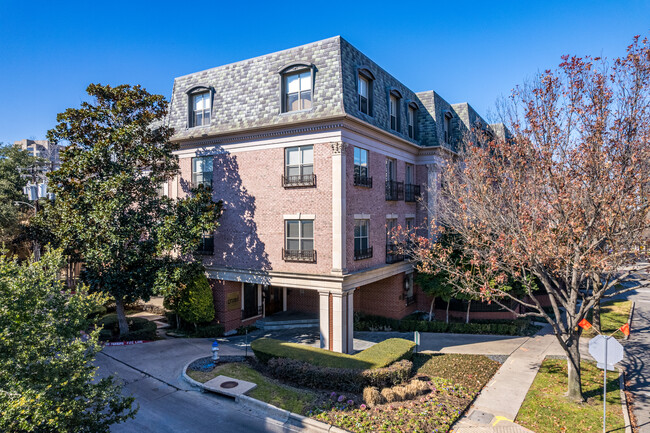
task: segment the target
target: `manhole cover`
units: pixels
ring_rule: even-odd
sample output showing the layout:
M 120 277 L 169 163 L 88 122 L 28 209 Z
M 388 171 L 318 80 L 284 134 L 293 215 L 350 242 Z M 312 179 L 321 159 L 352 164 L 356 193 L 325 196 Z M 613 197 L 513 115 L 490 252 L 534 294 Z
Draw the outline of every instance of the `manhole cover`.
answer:
M 220 384 L 220 386 L 221 388 L 230 389 L 235 387 L 238 386 L 238 383 L 234 381 L 227 381 Z

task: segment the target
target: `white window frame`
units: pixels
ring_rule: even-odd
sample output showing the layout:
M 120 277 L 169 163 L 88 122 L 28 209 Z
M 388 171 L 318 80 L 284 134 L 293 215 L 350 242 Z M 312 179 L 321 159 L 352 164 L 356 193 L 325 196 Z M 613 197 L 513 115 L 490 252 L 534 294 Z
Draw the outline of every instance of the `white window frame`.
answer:
M 364 250 L 368 250 L 370 246 L 369 236 L 370 220 L 368 219 L 355 219 L 354 234 L 354 250 L 355 252 Z M 357 226 L 361 227 L 361 225 L 365 225 L 366 231 L 365 236 L 357 235 Z M 357 239 L 359 239 L 359 244 L 361 248 L 356 249 Z M 362 248 L 362 242 L 365 238 L 365 248 Z
M 301 219 L 284 219 L 285 228 L 284 235 L 284 240 L 285 250 L 290 251 L 315 251 L 315 241 L 314 237 L 315 233 L 315 229 L 314 220 L 312 219 L 301 218 Z M 288 237 L 288 223 L 298 223 L 299 232 L 297 237 Z M 312 224 L 312 237 L 305 237 L 303 231 L 303 224 L 308 222 Z M 297 240 L 299 248 L 297 250 L 288 248 L 289 240 Z M 312 245 L 312 249 L 303 249 L 303 241 L 307 241 L 311 240 Z
M 282 98 L 283 110 L 286 113 L 291 112 L 306 111 L 311 109 L 313 105 L 313 78 L 311 69 L 301 69 L 303 70 L 294 71 L 283 74 L 282 80 L 283 92 Z M 289 77 L 298 76 L 298 90 L 295 92 L 289 92 Z M 295 94 L 298 96 L 299 109 L 291 109 L 289 102 L 289 96 Z M 303 94 L 309 91 L 309 99 L 303 99 Z M 310 87 L 303 89 L 302 87 L 306 81 Z M 303 102 L 309 100 L 309 106 L 305 108 Z M 307 79 L 303 80 L 303 75 Z
M 358 73 L 358 84 L 357 88 L 358 100 L 358 107 L 359 111 L 363 113 L 368 115 L 372 115 L 371 110 L 371 105 L 372 81 L 373 80 L 361 73 Z M 365 96 L 364 93 L 364 83 L 365 85 Z
M 204 185 L 207 183 L 211 189 L 212 185 L 214 165 L 214 156 L 202 156 L 200 157 L 195 157 L 191 158 L 191 170 L 192 172 L 191 177 L 192 185 L 195 187 L 200 184 Z M 201 165 L 205 169 L 206 165 L 210 167 L 209 171 L 205 170 L 201 171 L 195 171 L 196 166 L 195 162 L 199 162 L 197 161 L 202 160 L 205 162 Z
M 211 93 L 208 89 L 208 91 L 199 92 L 190 94 L 191 114 L 190 119 L 191 123 L 191 127 L 206 126 L 210 124 L 211 120 L 211 110 L 212 106 L 211 102 Z M 199 110 L 196 109 L 197 102 L 197 98 L 202 98 L 202 108 Z M 201 121 L 200 124 L 197 120 L 197 116 L 200 110 L 201 114 Z M 205 120 L 207 113 L 207 121 Z M 206 102 L 208 106 L 206 108 Z
M 361 178 L 369 178 L 369 151 L 366 149 L 358 147 L 354 147 L 354 173 L 358 175 Z M 365 154 L 365 162 L 364 164 L 362 156 Z M 357 173 L 357 166 L 359 168 Z
M 307 146 L 297 146 L 285 148 L 285 175 L 288 179 L 289 175 L 289 168 L 299 167 L 299 174 L 301 177 L 305 176 L 305 167 L 311 167 L 311 172 L 306 175 L 313 175 L 314 171 L 314 145 L 309 145 Z M 290 150 L 291 151 L 298 149 L 299 159 L 298 164 L 290 164 L 289 157 Z M 311 162 L 305 162 L 305 154 L 308 149 L 311 149 Z
M 399 97 L 391 93 L 389 96 L 389 109 L 390 129 L 394 131 L 399 132 Z

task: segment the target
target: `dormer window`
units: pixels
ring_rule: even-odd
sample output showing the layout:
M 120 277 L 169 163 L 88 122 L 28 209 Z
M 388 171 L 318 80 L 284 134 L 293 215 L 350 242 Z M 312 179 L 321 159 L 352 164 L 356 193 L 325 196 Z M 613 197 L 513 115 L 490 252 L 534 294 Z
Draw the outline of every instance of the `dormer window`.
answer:
M 412 139 L 416 139 L 416 124 L 417 106 L 413 103 L 408 105 L 407 115 L 407 119 L 408 137 Z
M 305 70 L 298 72 L 284 75 L 284 82 L 283 87 L 285 95 L 284 96 L 284 111 L 286 112 L 304 110 L 310 109 L 312 106 L 312 74 L 310 70 Z
M 443 121 L 444 129 L 444 140 L 445 144 L 451 144 L 451 120 L 452 116 L 451 113 L 447 112 L 444 115 L 444 123 Z
M 373 94 L 373 90 L 372 86 L 374 78 L 370 72 L 365 69 L 359 70 L 358 77 L 358 107 L 359 111 L 365 114 L 372 116 Z
M 399 132 L 400 130 L 400 121 L 399 110 L 401 95 L 396 91 L 390 91 L 389 104 L 390 129 Z
M 191 95 L 191 127 L 210 125 L 211 109 L 211 95 L 209 91 L 203 92 Z

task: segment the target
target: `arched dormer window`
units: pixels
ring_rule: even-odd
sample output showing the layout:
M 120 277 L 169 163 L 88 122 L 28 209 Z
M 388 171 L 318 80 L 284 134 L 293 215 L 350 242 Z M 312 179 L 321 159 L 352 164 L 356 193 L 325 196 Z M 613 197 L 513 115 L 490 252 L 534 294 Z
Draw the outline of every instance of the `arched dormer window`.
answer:
M 189 127 L 205 126 L 210 124 L 211 118 L 211 113 L 213 94 L 213 90 L 211 87 L 201 86 L 196 86 L 186 92 L 188 96 L 188 123 Z
M 314 75 L 315 68 L 313 64 L 304 62 L 293 63 L 284 67 L 279 71 L 281 79 L 280 90 L 281 88 L 281 112 L 290 112 L 308 110 L 312 108 L 313 99 Z
M 415 102 L 409 102 L 407 106 L 407 129 L 408 137 L 412 139 L 417 139 L 417 115 L 419 107 Z
M 375 78 L 368 68 L 359 68 L 357 76 L 358 104 L 359 111 L 365 114 L 372 116 L 373 114 L 373 83 Z
M 449 111 L 445 111 L 443 118 L 443 120 L 444 140 L 445 144 L 452 144 L 451 142 L 452 138 L 451 129 L 451 119 L 453 118 L 453 114 Z
M 396 90 L 391 90 L 389 93 L 389 109 L 390 125 L 390 129 L 400 133 L 401 125 L 401 119 L 399 107 L 402 96 L 400 92 Z

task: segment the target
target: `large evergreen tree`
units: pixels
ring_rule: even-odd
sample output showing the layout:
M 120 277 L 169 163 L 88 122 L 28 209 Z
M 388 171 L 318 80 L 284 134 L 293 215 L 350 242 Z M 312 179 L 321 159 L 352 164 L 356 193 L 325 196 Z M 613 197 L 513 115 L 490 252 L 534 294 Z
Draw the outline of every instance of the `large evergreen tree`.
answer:
M 88 315 L 105 300 L 105 296 L 98 293 L 89 295 L 79 286 L 74 294 L 68 292 L 59 278 L 63 259 L 60 251 L 46 252 L 39 262 L 19 262 L 0 254 L 0 432 L 108 432 L 111 424 L 123 421 L 133 416 L 135 411 L 130 408 L 134 399 L 121 396 L 121 388 L 112 378 L 96 379 L 93 363 L 95 354 L 102 349 L 98 341 L 99 329 L 84 335 L 90 324 Z
M 57 116 L 58 125 L 47 134 L 53 143 L 64 141 L 70 143 L 61 154 L 61 168 L 50 174 L 50 183 L 57 199 L 40 214 L 39 223 L 48 228 L 66 252 L 84 263 L 84 279 L 91 289 L 108 293 L 115 299 L 121 335 L 129 331 L 124 312 L 124 304 L 139 299 L 148 299 L 152 294 L 158 272 L 171 262 L 189 259 L 198 246 L 202 233 L 215 231 L 221 205 L 212 201 L 211 191 L 201 188 L 194 190 L 185 198 L 176 200 L 161 195 L 159 191 L 162 184 L 174 178 L 179 169 L 177 157 L 172 153 L 178 146 L 169 142 L 174 130 L 164 124 L 168 105 L 163 96 L 150 94 L 139 86 L 122 85 L 115 87 L 92 84 L 86 89 L 95 101 L 82 103 L 80 108 L 71 108 Z

